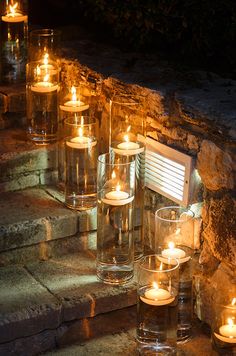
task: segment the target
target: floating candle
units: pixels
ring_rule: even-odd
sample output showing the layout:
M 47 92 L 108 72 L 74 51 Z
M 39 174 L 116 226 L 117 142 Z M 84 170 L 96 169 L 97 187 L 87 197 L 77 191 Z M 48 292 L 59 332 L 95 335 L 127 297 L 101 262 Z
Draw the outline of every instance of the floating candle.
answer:
M 72 148 L 77 149 L 81 149 L 90 148 L 96 145 L 97 143 L 97 141 L 94 141 L 89 137 L 84 136 L 83 131 L 83 124 L 79 129 L 79 136 L 77 136 L 73 138 L 66 142 L 66 145 Z
M 2 16 L 2 21 L 5 22 L 13 23 L 22 22 L 26 22 L 28 20 L 28 16 L 27 15 L 23 15 L 18 9 L 18 12 L 15 11 L 17 11 L 18 3 L 13 4 L 15 5 L 10 5 L 9 8 L 9 12 L 4 16 Z
M 72 85 L 71 92 L 72 96 L 72 100 L 67 101 L 62 105 L 60 105 L 60 109 L 63 111 L 72 112 L 78 112 L 87 110 L 89 107 L 89 105 L 77 99 L 76 90 L 77 89 L 73 86 Z
M 130 141 L 128 135 L 125 135 L 124 138 L 124 142 L 118 144 L 116 148 L 114 148 L 114 152 L 115 152 L 122 155 L 133 155 L 138 154 L 144 151 L 144 147 L 141 147 L 139 143 Z
M 174 301 L 174 297 L 172 296 L 171 295 L 169 291 L 158 287 L 158 286 L 154 281 L 152 288 L 149 289 L 145 291 L 144 296 L 140 296 L 140 299 L 145 303 L 151 305 L 157 306 L 161 306 L 169 304 L 173 302 Z
M 159 259 L 163 262 L 172 264 L 171 263 L 171 259 L 178 259 L 178 260 L 180 264 L 186 262 L 190 259 L 190 256 L 186 256 L 186 255 L 185 251 L 179 248 L 176 248 L 174 242 L 169 242 L 168 245 L 168 249 L 164 249 L 161 254 L 163 256 Z
M 116 189 L 107 193 L 106 192 L 105 198 L 101 199 L 104 203 L 116 206 L 120 206 L 125 205 L 133 201 L 134 197 L 135 196 L 131 196 L 131 198 L 128 193 L 120 190 L 120 186 L 121 185 L 117 184 Z
M 214 333 L 217 338 L 222 341 L 228 343 L 236 343 L 236 325 L 230 317 L 228 320 L 228 324 L 222 325 L 219 329 L 219 335 L 218 333 Z
M 42 93 L 47 93 L 52 92 L 58 89 L 58 85 L 56 84 L 54 84 L 48 81 L 49 80 L 49 76 L 47 73 L 44 78 L 43 82 L 38 82 L 34 83 L 31 87 L 31 89 L 33 92 Z

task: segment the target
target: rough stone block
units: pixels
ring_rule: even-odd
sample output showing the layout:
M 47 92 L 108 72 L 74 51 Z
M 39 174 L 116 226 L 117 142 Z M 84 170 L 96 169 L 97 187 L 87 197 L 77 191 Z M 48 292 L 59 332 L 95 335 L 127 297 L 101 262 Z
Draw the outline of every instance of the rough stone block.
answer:
M 0 306 L 0 343 L 6 342 L 17 338 L 32 335 L 40 332 L 46 329 L 52 329 L 58 327 L 60 322 L 61 312 L 60 306 L 56 298 L 54 297 L 23 268 L 14 266 L 9 267 L 0 268 Z
M 84 253 L 76 254 L 59 259 L 51 261 L 27 265 L 27 267 L 35 278 L 43 284 L 62 304 L 63 321 L 67 321 L 89 317 L 130 306 L 136 304 L 136 284 L 134 280 L 125 286 L 113 286 L 105 285 L 96 278 L 96 270 L 95 255 L 92 256 L 91 252 Z
M 51 197 L 42 189 L 29 189 L 23 191 L 3 193 L 0 198 L 0 251 L 5 251 L 13 248 L 25 246 L 68 236 L 72 236 L 78 232 L 79 220 L 79 215 L 77 212 L 69 210 L 60 203 Z
M 203 140 L 200 151 L 198 155 L 197 166 L 198 171 L 204 184 L 207 189 L 214 191 L 219 190 L 224 188 L 229 189 L 233 189 L 234 185 L 233 166 L 233 162 L 231 156 L 226 152 L 222 150 L 218 147 L 212 142 L 207 140 Z

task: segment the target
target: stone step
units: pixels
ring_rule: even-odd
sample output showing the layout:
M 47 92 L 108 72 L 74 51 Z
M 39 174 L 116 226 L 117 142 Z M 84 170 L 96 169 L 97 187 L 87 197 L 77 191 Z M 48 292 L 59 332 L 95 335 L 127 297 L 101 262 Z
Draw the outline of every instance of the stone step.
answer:
M 0 199 L 0 265 L 5 265 L 11 263 L 25 263 L 25 261 L 32 259 L 48 259 L 51 255 L 55 255 L 57 250 L 61 248 L 65 253 L 68 249 L 77 248 L 82 249 L 78 233 L 88 231 L 92 231 L 96 229 L 96 209 L 78 212 L 69 209 L 64 206 L 62 202 L 57 199 L 61 195 L 49 188 L 30 188 L 25 190 L 13 192 L 6 192 L 1 194 Z
M 18 128 L 13 129 L 0 130 L 0 192 L 18 190 L 39 185 L 56 183 L 57 171 L 57 144 L 46 146 L 36 146 L 26 138 L 26 130 Z
M 136 283 L 134 279 L 125 286 L 114 286 L 106 285 L 99 281 L 96 276 L 95 255 L 93 249 L 47 261 L 30 263 L 23 266 L 9 266 L 0 268 L 0 351 L 0 355 L 7 355 L 19 346 L 19 350 L 13 355 L 34 355 L 34 347 L 27 351 L 27 340 L 36 341 L 38 346 L 42 344 L 43 339 L 47 340 L 46 345 L 51 348 L 56 346 L 49 343 L 56 338 L 65 334 L 72 322 L 80 320 L 85 327 L 86 320 L 95 316 L 131 306 L 136 303 Z M 46 351 L 44 344 L 41 349 L 36 352 Z

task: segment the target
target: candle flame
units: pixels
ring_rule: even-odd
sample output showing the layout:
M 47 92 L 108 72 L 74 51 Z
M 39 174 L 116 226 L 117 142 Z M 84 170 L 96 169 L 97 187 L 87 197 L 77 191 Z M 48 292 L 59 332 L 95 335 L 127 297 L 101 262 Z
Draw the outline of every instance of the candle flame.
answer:
M 72 101 L 77 101 L 76 88 L 73 86 L 72 85 L 71 91 L 72 97 Z
M 13 5 L 9 5 L 10 14 L 9 15 L 13 17 L 15 16 L 16 10 L 18 6 L 18 3 L 16 3 L 12 6 Z
M 85 125 L 84 124 L 84 116 L 81 116 L 81 126 Z
M 46 82 L 50 81 L 49 80 L 49 74 L 46 74 L 44 77 L 43 81 Z
M 111 178 L 114 179 L 116 178 L 116 174 L 114 170 L 111 175 Z
M 127 142 L 129 142 L 129 138 L 128 135 L 125 135 L 124 137 L 124 141 Z
M 116 192 L 120 192 L 120 188 L 121 189 L 119 182 L 116 187 Z
M 181 230 L 180 228 L 177 228 L 175 232 L 175 235 L 179 235 Z
M 39 65 L 37 65 L 36 69 L 36 73 L 38 77 L 41 73 L 41 70 Z
M 127 131 L 128 133 L 131 129 L 131 125 L 129 125 L 127 129 Z
M 227 321 L 229 326 L 232 327 L 234 326 L 234 323 L 232 319 L 230 318 L 229 317 Z
M 175 243 L 173 242 L 169 242 L 168 245 L 169 249 L 171 249 L 171 250 L 175 248 Z
M 49 55 L 47 52 L 44 56 L 44 57 L 43 61 L 44 65 L 48 65 L 49 61 Z
M 161 272 L 163 269 L 163 265 L 161 261 L 160 266 L 159 270 L 160 269 Z
M 158 283 L 154 282 L 153 281 L 153 285 L 152 283 L 154 289 L 158 289 L 157 290 L 159 289 Z
M 79 137 L 82 137 L 83 135 L 83 127 L 81 127 L 78 129 L 79 135 Z
M 232 301 L 231 305 L 233 306 L 236 305 L 236 298 L 233 298 Z

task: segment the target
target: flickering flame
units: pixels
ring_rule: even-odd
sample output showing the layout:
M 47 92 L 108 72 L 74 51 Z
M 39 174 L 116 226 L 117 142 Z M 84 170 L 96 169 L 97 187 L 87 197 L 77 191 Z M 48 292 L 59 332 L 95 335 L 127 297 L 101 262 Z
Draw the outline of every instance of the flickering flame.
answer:
M 18 6 L 18 3 L 16 3 L 12 6 L 13 5 L 9 5 L 10 14 L 9 15 L 13 17 L 15 16 L 16 10 Z
M 44 77 L 43 81 L 46 82 L 50 81 L 49 80 L 49 74 L 46 74 Z
M 77 101 L 76 88 L 73 86 L 72 85 L 71 91 L 72 97 L 72 101 Z
M 168 245 L 169 249 L 173 250 L 175 247 L 175 243 L 173 242 L 169 242 Z
M 121 189 L 119 182 L 116 187 L 116 192 L 120 192 L 120 188 Z
M 232 306 L 236 305 L 236 298 L 233 298 L 231 304 Z
M 37 65 L 36 69 L 36 73 L 38 77 L 41 73 L 41 70 L 39 65 Z
M 131 125 L 129 125 L 127 129 L 127 132 L 129 132 L 131 128 Z
M 48 65 L 49 61 L 49 55 L 47 52 L 44 56 L 44 57 L 43 61 L 44 65 Z
M 163 269 L 163 265 L 161 261 L 159 270 L 162 271 Z
M 124 137 L 124 141 L 127 142 L 129 142 L 129 138 L 128 135 L 125 135 Z
M 79 135 L 79 137 L 82 137 L 83 135 L 83 127 L 81 127 L 78 129 Z
M 180 228 L 177 228 L 175 232 L 175 235 L 179 235 L 181 230 Z
M 229 326 L 232 327 L 234 326 L 234 323 L 232 319 L 230 318 L 229 317 L 227 321 Z
M 116 177 L 115 171 L 113 171 L 111 177 L 113 179 L 117 178 Z
M 153 281 L 152 287 L 153 285 L 153 288 L 158 290 L 159 288 L 158 283 L 154 282 Z

